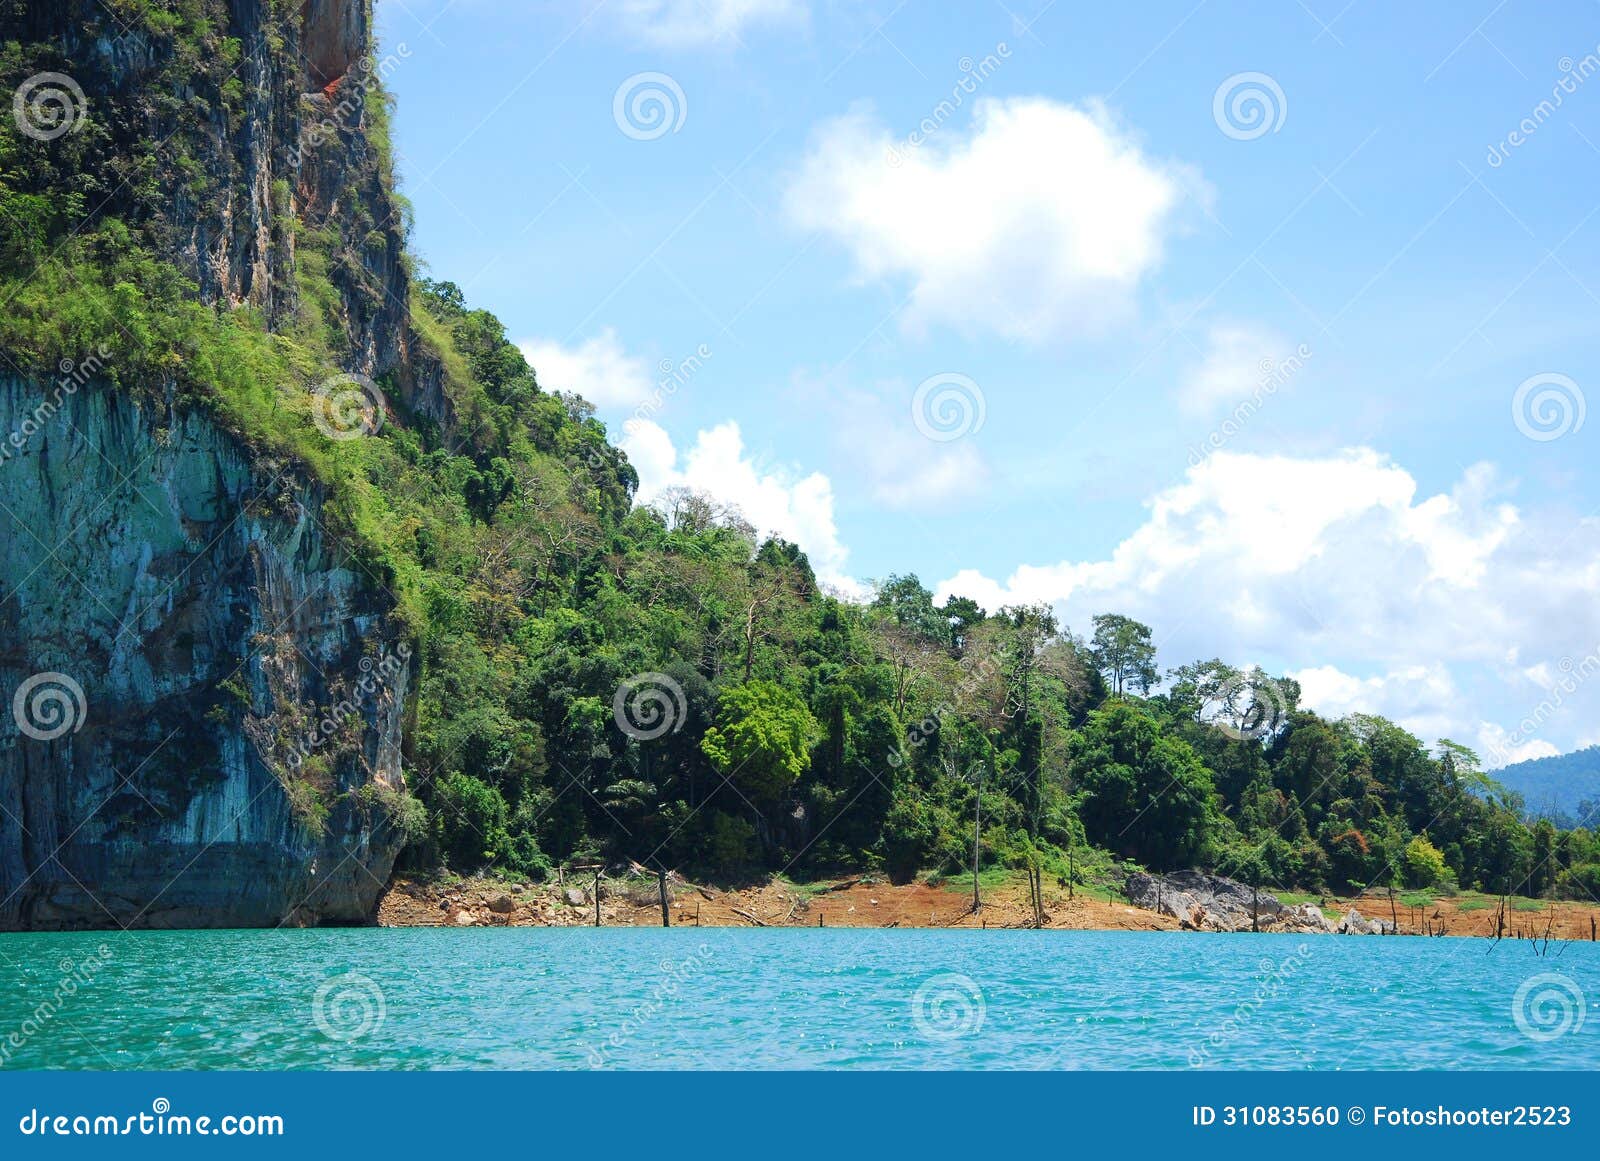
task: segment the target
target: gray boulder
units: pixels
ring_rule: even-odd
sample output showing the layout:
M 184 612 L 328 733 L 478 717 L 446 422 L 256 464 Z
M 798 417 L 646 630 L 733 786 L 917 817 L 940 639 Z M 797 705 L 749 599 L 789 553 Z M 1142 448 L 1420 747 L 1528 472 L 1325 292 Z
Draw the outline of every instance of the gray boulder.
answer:
M 1339 934 L 1379 935 L 1392 933 L 1394 926 L 1391 922 L 1380 919 L 1369 919 L 1361 915 L 1353 906 L 1341 921 L 1337 929 Z
M 1133 905 L 1176 918 L 1186 928 L 1211 931 L 1250 931 L 1254 923 L 1267 930 L 1285 908 L 1271 893 L 1261 892 L 1257 898 L 1250 886 L 1227 878 L 1198 871 L 1179 871 L 1159 876 L 1137 873 L 1129 877 L 1125 890 Z
M 1263 921 L 1262 930 L 1281 933 L 1308 934 L 1331 934 L 1339 930 L 1316 904 L 1308 902 L 1283 909 L 1269 925 Z

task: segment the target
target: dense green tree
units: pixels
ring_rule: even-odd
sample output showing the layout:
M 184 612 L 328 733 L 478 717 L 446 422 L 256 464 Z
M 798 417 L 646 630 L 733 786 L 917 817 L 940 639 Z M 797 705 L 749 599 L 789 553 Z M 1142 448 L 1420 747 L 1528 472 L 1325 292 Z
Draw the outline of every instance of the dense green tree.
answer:
M 1090 840 L 1155 867 L 1193 866 L 1204 857 L 1216 822 L 1214 791 L 1209 774 L 1188 744 L 1162 733 L 1155 717 L 1130 704 L 1115 704 L 1091 714 L 1070 747 L 1072 778 L 1083 796 L 1079 812 Z
M 1121 615 L 1107 614 L 1093 617 L 1092 655 L 1100 672 L 1104 675 L 1114 694 L 1120 695 L 1133 688 L 1145 694 L 1157 683 L 1156 652 L 1151 627 Z
M 469 775 L 453 774 L 444 779 L 437 787 L 436 839 L 440 853 L 450 866 L 459 870 L 475 870 L 504 858 L 508 850 L 507 809 L 504 800 L 494 788 Z
M 701 746 L 717 772 L 729 780 L 759 811 L 767 811 L 777 806 L 810 764 L 810 746 L 819 726 L 801 697 L 773 683 L 759 681 L 725 688 L 719 699 L 716 725 L 706 731 Z
M 1443 854 L 1422 835 L 1412 837 L 1405 850 L 1405 881 L 1408 886 L 1422 888 L 1432 887 L 1441 882 L 1448 872 Z

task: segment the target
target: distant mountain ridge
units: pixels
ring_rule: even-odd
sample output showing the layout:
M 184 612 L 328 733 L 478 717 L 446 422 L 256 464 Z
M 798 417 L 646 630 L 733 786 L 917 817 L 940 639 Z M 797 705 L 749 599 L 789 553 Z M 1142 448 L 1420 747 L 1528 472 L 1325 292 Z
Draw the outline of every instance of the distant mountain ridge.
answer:
M 1494 772 L 1492 776 L 1508 788 L 1523 794 L 1529 814 L 1549 816 L 1565 815 L 1580 825 L 1584 821 L 1577 816 L 1582 801 L 1600 801 L 1600 745 L 1594 745 L 1571 753 L 1529 760 L 1511 765 Z

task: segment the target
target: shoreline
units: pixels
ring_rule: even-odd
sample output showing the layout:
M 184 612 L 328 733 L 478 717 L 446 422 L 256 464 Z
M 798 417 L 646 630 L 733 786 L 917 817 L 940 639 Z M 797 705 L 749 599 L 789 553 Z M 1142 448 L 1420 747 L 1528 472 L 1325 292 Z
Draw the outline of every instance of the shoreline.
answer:
M 668 884 L 671 927 L 1033 929 L 1037 926 L 1023 880 L 984 889 L 982 911 L 972 913 L 970 891 L 923 883 L 895 884 L 863 878 L 799 885 L 775 878 L 762 883 L 726 889 L 674 880 Z M 380 896 L 375 922 L 382 927 L 595 927 L 593 879 L 537 884 L 480 877 L 429 881 L 396 877 Z M 1392 904 L 1386 893 L 1347 898 L 1328 895 L 1314 901 L 1334 921 L 1354 909 L 1366 920 L 1397 923 L 1399 936 L 1494 939 L 1501 914 L 1482 897 L 1469 895 L 1405 902 L 1398 892 Z M 1103 890 L 1081 889 L 1070 898 L 1063 888 L 1044 891 L 1045 930 L 1156 931 L 1196 930 L 1171 916 L 1107 896 Z M 1504 940 L 1590 941 L 1600 927 L 1600 905 L 1548 900 L 1521 900 L 1505 912 Z M 600 927 L 662 927 L 659 883 L 652 877 L 601 881 Z

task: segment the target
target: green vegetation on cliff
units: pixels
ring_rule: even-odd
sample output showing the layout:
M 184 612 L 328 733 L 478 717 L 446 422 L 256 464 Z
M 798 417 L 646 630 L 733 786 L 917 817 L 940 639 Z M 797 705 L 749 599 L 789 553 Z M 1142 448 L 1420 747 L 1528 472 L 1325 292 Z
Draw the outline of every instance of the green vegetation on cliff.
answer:
M 1390 722 L 1364 715 L 1333 723 L 1298 708 L 1295 683 L 1209 661 L 1161 673 L 1148 627 L 1110 615 L 1075 637 L 1044 606 L 985 610 L 959 595 L 938 604 L 914 576 L 889 577 L 865 604 L 824 592 L 795 544 L 760 537 L 735 509 L 687 492 L 636 507 L 637 477 L 584 400 L 544 388 L 493 314 L 469 308 L 456 286 L 395 273 L 385 284 L 355 247 L 383 252 L 400 233 L 380 131 L 381 99 L 345 131 L 374 147 L 366 194 L 316 220 L 294 209 L 291 190 L 273 186 L 270 229 L 294 258 L 271 267 L 281 282 L 246 306 L 202 286 L 180 260 L 184 200 L 214 196 L 217 164 L 184 142 L 235 139 L 252 95 L 237 88 L 222 3 L 121 4 L 162 47 L 162 82 L 147 86 L 150 109 L 89 110 L 83 129 L 43 145 L 0 123 L 0 346 L 19 371 L 46 377 L 59 361 L 104 349 L 107 387 L 141 395 L 155 407 L 204 408 L 255 449 L 325 489 L 329 518 L 371 583 L 387 591 L 421 658 L 407 747 L 408 785 L 428 809 L 408 856 L 413 867 L 543 874 L 555 861 L 632 860 L 706 874 L 958 871 L 969 863 L 980 792 L 984 864 L 1083 870 L 1126 860 L 1157 868 L 1198 865 L 1265 882 L 1319 888 L 1387 884 L 1539 894 L 1600 892 L 1600 845 L 1589 831 L 1525 825 L 1518 800 L 1482 775 L 1475 755 L 1447 741 L 1430 748 Z M 398 285 L 408 356 L 374 368 L 391 412 L 375 435 L 330 440 L 313 421 L 315 386 L 358 363 L 352 316 L 378 317 Z M 0 51 L 0 78 L 9 86 L 49 63 L 47 48 L 7 43 Z M 175 128 L 165 140 L 137 129 L 147 118 Z

